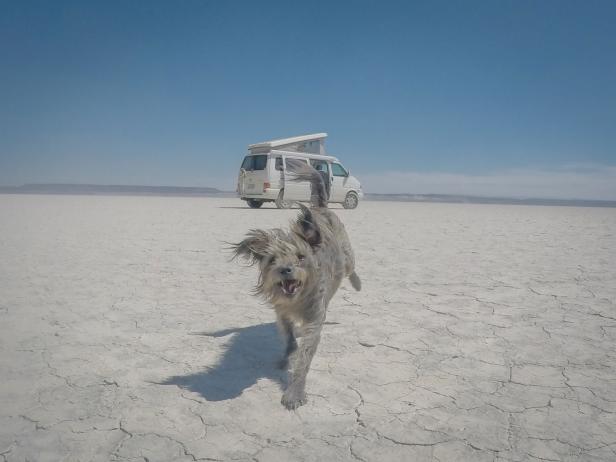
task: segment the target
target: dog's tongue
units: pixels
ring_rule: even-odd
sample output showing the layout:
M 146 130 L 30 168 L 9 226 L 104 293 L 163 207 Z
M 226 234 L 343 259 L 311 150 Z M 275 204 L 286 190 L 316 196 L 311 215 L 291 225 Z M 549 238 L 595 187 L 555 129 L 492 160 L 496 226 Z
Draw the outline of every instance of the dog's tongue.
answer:
M 285 280 L 283 283 L 283 288 L 286 294 L 294 294 L 297 290 L 299 285 L 297 280 Z

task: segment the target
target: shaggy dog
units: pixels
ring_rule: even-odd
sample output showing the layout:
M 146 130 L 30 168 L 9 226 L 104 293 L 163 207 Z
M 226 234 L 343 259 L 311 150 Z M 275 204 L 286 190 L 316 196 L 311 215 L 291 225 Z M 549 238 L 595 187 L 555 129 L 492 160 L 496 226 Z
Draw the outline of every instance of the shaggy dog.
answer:
M 234 257 L 242 256 L 253 264 L 258 263 L 260 273 L 255 292 L 271 304 L 275 311 L 280 332 L 286 343 L 285 354 L 280 364 L 281 368 L 290 367 L 290 377 L 281 401 L 288 410 L 294 409 L 306 403 L 305 382 L 310 365 L 317 348 L 328 305 L 344 277 L 349 277 L 352 286 L 359 291 L 361 287 L 361 282 L 354 269 L 355 264 L 353 251 L 343 224 L 334 213 L 327 208 L 326 192 L 322 178 L 317 171 L 303 163 L 296 162 L 293 167 L 297 175 L 296 181 L 308 181 L 311 185 L 312 196 L 310 209 L 300 204 L 301 211 L 296 220 L 292 222 L 289 229 L 251 230 L 243 241 L 233 245 Z

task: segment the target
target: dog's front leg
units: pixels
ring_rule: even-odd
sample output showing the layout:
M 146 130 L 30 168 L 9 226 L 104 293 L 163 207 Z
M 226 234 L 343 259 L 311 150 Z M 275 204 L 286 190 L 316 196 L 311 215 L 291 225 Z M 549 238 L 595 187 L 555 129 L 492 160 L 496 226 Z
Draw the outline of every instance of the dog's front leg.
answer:
M 288 366 L 289 358 L 296 350 L 298 345 L 294 334 L 293 327 L 293 323 L 286 317 L 284 315 L 278 314 L 278 318 L 277 320 L 280 333 L 284 341 L 286 346 L 284 355 L 278 364 L 280 369 L 286 369 Z
M 303 326 L 300 344 L 293 357 L 291 372 L 288 386 L 283 395 L 281 402 L 287 409 L 292 410 L 306 403 L 305 383 L 307 374 L 320 340 L 320 335 L 323 321 L 320 318 L 318 322 L 312 322 Z

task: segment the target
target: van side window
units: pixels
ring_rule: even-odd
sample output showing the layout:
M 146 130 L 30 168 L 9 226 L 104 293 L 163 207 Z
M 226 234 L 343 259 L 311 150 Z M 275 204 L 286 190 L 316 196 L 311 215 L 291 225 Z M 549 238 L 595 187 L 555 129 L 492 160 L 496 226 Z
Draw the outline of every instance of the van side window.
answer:
M 289 171 L 289 168 L 290 164 L 297 163 L 307 163 L 306 159 L 299 158 L 295 158 L 287 157 L 287 161 L 286 170 Z
M 280 171 L 284 170 L 283 169 L 283 166 L 282 157 L 276 157 L 275 160 L 275 170 Z
M 333 176 L 344 177 L 348 176 L 347 172 L 340 164 L 336 163 L 332 163 L 332 172 Z
M 318 171 L 320 171 L 328 173 L 329 171 L 328 165 L 326 161 L 312 159 L 314 160 L 310 160 L 310 163 L 314 169 L 315 168 Z

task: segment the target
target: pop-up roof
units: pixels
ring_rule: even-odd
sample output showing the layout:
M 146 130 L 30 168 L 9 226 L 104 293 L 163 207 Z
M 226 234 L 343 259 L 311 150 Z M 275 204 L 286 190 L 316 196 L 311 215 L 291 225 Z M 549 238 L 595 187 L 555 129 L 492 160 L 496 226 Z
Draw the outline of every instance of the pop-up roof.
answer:
M 327 133 L 318 133 L 316 134 L 312 134 L 282 139 L 279 139 L 262 142 L 249 145 L 249 149 L 251 150 L 259 148 L 274 148 L 291 145 L 312 141 L 322 141 L 327 137 Z

